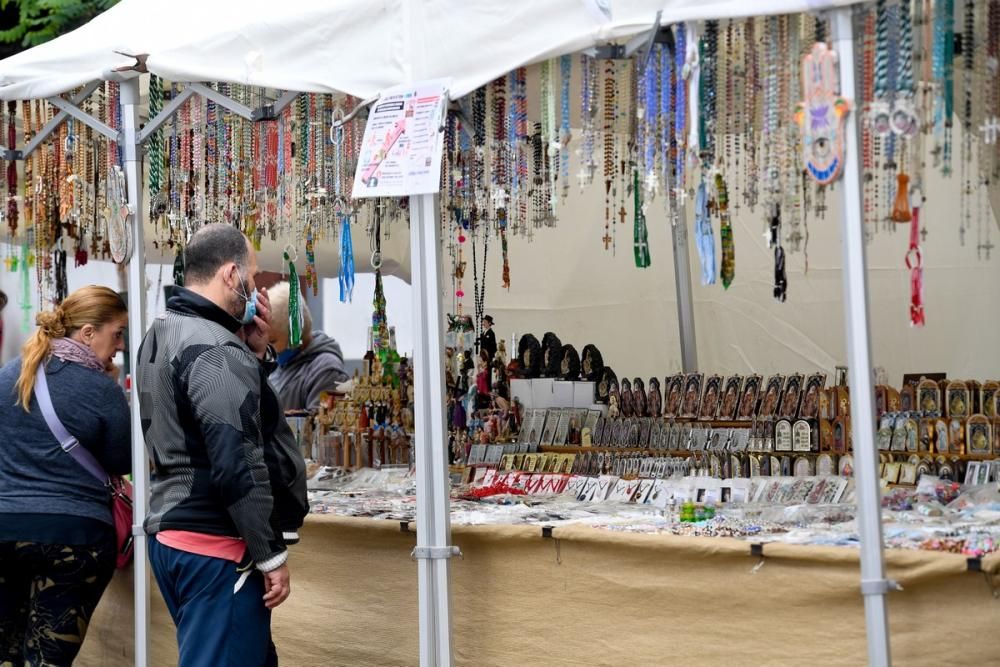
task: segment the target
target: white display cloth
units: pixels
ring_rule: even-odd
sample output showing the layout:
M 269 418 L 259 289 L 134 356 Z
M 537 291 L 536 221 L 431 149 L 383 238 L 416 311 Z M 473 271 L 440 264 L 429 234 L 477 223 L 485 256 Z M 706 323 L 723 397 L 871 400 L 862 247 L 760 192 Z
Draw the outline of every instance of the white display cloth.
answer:
M 851 4 L 856 0 L 607 0 L 510 0 L 500 3 L 493 0 L 287 0 L 278 3 L 262 0 L 125 0 L 78 30 L 0 62 L 0 99 L 22 99 L 52 96 L 105 76 L 109 71 L 136 63 L 129 55 L 148 54 L 148 70 L 173 81 L 222 81 L 306 92 L 342 92 L 367 98 L 390 86 L 413 80 L 412 72 L 419 71 L 421 79 L 452 78 L 452 98 L 460 97 L 514 68 L 549 57 L 574 52 L 608 40 L 634 35 L 650 28 L 659 9 L 663 24 L 689 20 L 800 12 Z

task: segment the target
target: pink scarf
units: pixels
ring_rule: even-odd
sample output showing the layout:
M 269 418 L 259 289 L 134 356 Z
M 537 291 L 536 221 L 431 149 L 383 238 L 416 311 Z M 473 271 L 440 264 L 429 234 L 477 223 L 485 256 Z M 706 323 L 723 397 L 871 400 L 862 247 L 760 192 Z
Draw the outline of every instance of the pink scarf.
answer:
M 87 368 L 99 371 L 105 371 L 105 365 L 100 362 L 90 347 L 86 345 L 68 337 L 62 337 L 51 340 L 51 354 L 55 357 L 67 362 L 77 363 Z

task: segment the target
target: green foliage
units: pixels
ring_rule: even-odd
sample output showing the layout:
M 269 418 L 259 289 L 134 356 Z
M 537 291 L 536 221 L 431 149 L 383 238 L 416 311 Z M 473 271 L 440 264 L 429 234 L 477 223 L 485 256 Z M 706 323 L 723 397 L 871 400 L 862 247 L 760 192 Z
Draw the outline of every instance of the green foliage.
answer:
M 79 27 L 118 2 L 118 0 L 0 0 L 0 10 L 6 10 L 10 7 L 17 7 L 17 25 L 0 30 L 0 43 L 11 44 L 19 44 L 25 47 L 31 47 L 43 43 Z

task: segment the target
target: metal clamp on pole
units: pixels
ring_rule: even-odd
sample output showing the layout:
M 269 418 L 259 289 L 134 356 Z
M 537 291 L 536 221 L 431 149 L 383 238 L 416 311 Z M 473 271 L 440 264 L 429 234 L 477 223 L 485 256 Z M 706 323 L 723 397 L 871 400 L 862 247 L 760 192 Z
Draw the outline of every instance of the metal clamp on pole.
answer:
M 411 559 L 418 560 L 426 559 L 433 560 L 449 559 L 455 557 L 464 557 L 458 545 L 450 545 L 452 546 L 434 547 L 415 547 L 411 553 Z
M 902 587 L 897 581 L 890 579 L 877 579 L 875 580 L 862 580 L 861 585 L 861 591 L 864 596 L 883 595 L 891 591 L 903 591 Z

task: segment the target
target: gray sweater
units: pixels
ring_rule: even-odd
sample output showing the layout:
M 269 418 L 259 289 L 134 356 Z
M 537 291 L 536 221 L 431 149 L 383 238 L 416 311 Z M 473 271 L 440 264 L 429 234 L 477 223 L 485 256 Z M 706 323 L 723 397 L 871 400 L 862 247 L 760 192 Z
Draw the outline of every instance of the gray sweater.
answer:
M 94 519 L 113 525 L 108 492 L 100 482 L 63 451 L 42 417 L 36 398 L 32 396 L 29 412 L 18 406 L 15 387 L 21 368 L 21 358 L 16 358 L 0 368 L 0 514 L 61 515 Z M 106 374 L 54 358 L 47 366 L 47 378 L 55 411 L 69 432 L 95 456 L 109 474 L 128 474 L 131 469 L 131 441 L 129 408 L 122 390 Z
M 307 345 L 284 366 L 280 366 L 272 372 L 269 378 L 278 394 L 283 411 L 318 408 L 320 394 L 324 391 L 333 391 L 338 384 L 347 380 L 349 376 L 344 369 L 343 356 L 339 344 L 321 331 L 316 331 Z

